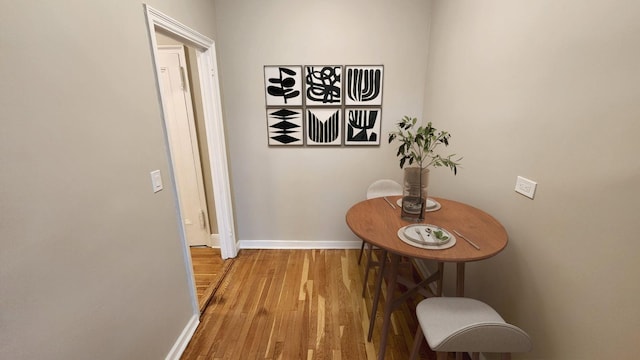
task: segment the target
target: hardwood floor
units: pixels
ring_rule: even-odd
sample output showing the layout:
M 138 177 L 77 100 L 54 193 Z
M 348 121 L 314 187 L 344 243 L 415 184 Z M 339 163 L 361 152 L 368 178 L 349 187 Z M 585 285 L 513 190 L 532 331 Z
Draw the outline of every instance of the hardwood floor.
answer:
M 375 359 L 379 343 L 382 324 L 380 305 L 372 342 L 366 341 L 374 280 L 375 276 L 370 276 L 367 296 L 361 297 L 364 264 L 359 267 L 357 260 L 358 250 L 242 250 L 219 288 L 201 316 L 201 323 L 182 356 L 184 360 L 201 359 Z M 416 297 L 393 314 L 386 355 L 386 359 L 407 359 L 417 324 L 414 313 L 415 305 L 422 298 Z M 434 354 L 423 344 L 421 359 L 435 359 Z
M 190 247 L 190 250 L 195 279 L 197 296 L 200 310 L 202 311 L 206 306 L 212 295 L 220 285 L 225 275 L 230 269 L 233 264 L 234 260 L 230 259 L 226 260 L 221 259 L 220 249 L 216 249 L 207 247 Z

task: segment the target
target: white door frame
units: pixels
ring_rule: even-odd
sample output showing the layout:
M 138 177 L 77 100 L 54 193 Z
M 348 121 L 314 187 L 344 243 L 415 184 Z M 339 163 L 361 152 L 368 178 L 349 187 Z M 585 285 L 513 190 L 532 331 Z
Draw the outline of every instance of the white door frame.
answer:
M 196 48 L 197 62 L 203 107 L 203 115 L 205 126 L 210 163 L 211 174 L 214 184 L 214 190 L 215 204 L 221 248 L 221 255 L 223 259 L 237 257 L 238 247 L 235 235 L 225 140 L 215 52 L 215 46 L 214 41 L 151 7 L 145 4 L 144 9 L 146 15 L 159 99 L 164 103 L 160 86 L 158 57 L 157 52 L 156 27 L 174 35 L 183 42 Z M 177 215 L 181 240 L 183 244 L 183 254 L 187 274 L 192 281 L 190 281 L 192 304 L 195 314 L 199 314 L 199 310 L 189 249 L 183 224 L 180 206 L 177 196 L 177 189 L 173 186 L 173 191 L 177 207 Z M 165 140 L 168 144 L 167 130 L 165 126 Z M 161 105 L 162 116 L 165 117 L 164 111 Z M 170 164 L 171 156 L 167 153 Z
M 156 73 L 156 79 L 158 79 L 159 69 L 157 61 L 157 44 L 155 34 L 155 29 L 159 28 L 172 34 L 188 45 L 192 45 L 196 48 L 198 69 L 203 103 L 203 115 L 206 131 L 209 155 L 211 163 L 211 174 L 214 184 L 215 205 L 219 231 L 222 259 L 237 257 L 238 249 L 234 225 L 225 139 L 223 121 L 214 41 L 146 4 L 144 6 L 147 19 L 149 35 L 152 47 L 153 60 Z M 186 245 L 186 241 L 182 233 L 184 244 Z M 158 96 L 162 99 L 161 91 Z

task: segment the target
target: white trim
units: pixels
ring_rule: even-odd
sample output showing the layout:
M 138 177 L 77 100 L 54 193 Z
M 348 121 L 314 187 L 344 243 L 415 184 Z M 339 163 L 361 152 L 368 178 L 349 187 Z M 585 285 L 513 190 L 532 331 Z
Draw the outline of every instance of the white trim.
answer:
M 210 247 L 215 248 L 220 248 L 220 239 L 219 234 L 210 234 Z
M 349 241 L 333 240 L 319 241 L 297 240 L 240 240 L 240 249 L 360 249 L 362 242 L 360 241 Z
M 212 180 L 214 184 L 214 197 L 216 205 L 216 216 L 222 259 L 237 257 L 238 251 L 238 245 L 236 239 L 231 196 L 223 122 L 215 49 L 213 44 L 205 51 L 197 53 L 198 69 L 209 69 L 209 71 L 199 71 L 200 82 L 202 87 L 203 106 L 208 145 L 208 149 L 212 172 Z
M 154 43 L 155 41 L 155 31 L 154 26 L 157 26 L 169 31 L 199 48 L 203 49 L 207 49 L 213 45 L 214 41 L 163 13 L 144 3 L 144 6 L 148 21 L 150 20 L 151 33 Z
M 179 360 L 191 339 L 197 328 L 199 323 L 199 316 L 193 315 L 187 324 L 169 352 L 165 358 L 165 360 Z
M 201 85 L 203 105 L 203 112 L 209 152 L 211 175 L 214 185 L 214 193 L 218 231 L 220 238 L 221 254 L 223 259 L 236 257 L 238 252 L 238 245 L 236 240 L 231 195 L 223 121 L 214 41 L 146 4 L 144 6 L 147 17 L 148 24 L 156 75 L 159 71 L 156 59 L 156 50 L 155 27 L 161 28 L 181 38 L 181 40 L 196 47 L 198 70 Z

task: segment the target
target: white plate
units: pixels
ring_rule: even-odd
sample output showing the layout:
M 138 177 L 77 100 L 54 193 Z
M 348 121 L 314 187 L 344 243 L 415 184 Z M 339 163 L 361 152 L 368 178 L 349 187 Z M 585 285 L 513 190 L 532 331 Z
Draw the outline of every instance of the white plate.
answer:
M 435 226 L 431 225 L 416 224 L 414 225 L 405 226 L 404 235 L 409 239 L 415 242 L 422 243 L 422 244 L 439 246 L 443 245 L 448 242 L 451 238 L 450 234 L 445 230 Z M 442 240 L 436 238 L 432 232 L 438 230 L 442 231 L 446 238 Z
M 441 208 L 441 204 L 431 198 L 427 198 L 427 205 L 425 211 L 426 212 L 430 212 L 439 210 Z M 397 204 L 401 209 L 402 205 L 402 198 L 401 198 L 397 200 Z
M 404 242 L 412 246 L 427 249 L 438 250 L 443 249 L 447 249 L 454 246 L 456 242 L 455 236 L 446 230 L 434 225 L 426 224 L 424 225 L 408 225 L 399 229 L 397 233 L 398 237 Z M 425 243 L 415 231 L 416 226 L 420 230 L 428 228 L 432 231 L 441 230 L 450 239 L 440 244 L 430 243 Z

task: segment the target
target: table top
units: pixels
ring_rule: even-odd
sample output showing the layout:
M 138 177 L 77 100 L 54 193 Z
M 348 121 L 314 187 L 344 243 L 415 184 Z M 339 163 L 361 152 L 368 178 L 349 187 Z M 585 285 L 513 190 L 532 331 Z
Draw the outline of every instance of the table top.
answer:
M 432 198 L 442 204 L 439 210 L 425 213 L 425 219 L 422 223 L 435 225 L 445 229 L 456 236 L 456 242 L 454 246 L 448 249 L 432 250 L 415 247 L 405 243 L 398 237 L 397 232 L 401 227 L 417 223 L 402 220 L 400 216 L 401 209 L 397 205 L 394 209 L 381 197 L 362 201 L 352 206 L 346 213 L 346 222 L 350 229 L 361 239 L 376 246 L 400 255 L 416 258 L 429 259 L 446 262 L 468 262 L 481 260 L 494 256 L 506 247 L 508 240 L 507 232 L 501 224 L 492 216 L 481 210 L 466 204 L 442 198 Z M 454 229 L 479 246 L 480 251 L 454 233 Z M 388 198 L 394 205 L 400 196 L 389 196 Z

